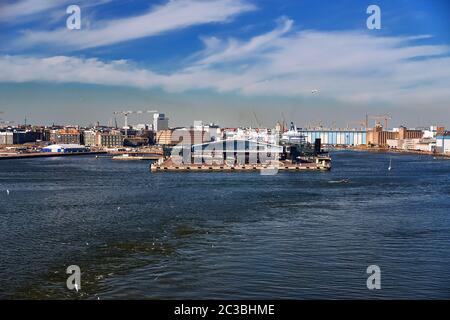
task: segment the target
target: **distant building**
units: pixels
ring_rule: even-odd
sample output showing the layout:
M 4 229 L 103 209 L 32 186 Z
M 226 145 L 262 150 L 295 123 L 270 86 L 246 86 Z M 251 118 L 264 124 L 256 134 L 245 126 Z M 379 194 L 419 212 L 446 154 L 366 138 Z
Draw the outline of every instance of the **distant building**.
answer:
M 203 138 L 207 141 L 216 141 L 221 140 L 222 136 L 222 134 L 220 126 L 212 123 L 206 125 L 201 124 L 197 125 L 193 125 L 195 130 L 199 130 L 205 132 L 205 135 L 204 133 Z
M 50 132 L 50 136 L 49 140 L 57 144 L 82 144 L 83 142 L 83 136 L 80 131 L 80 130 L 73 128 L 65 128 L 63 129 L 59 129 L 51 130 Z
M 450 132 L 445 132 L 436 136 L 436 151 L 442 153 L 450 153 Z
M 382 126 L 378 123 L 374 128 L 367 131 L 367 144 L 370 145 L 382 146 L 383 147 L 387 146 L 387 140 L 396 140 L 401 139 L 399 140 L 412 139 L 422 139 L 425 133 L 421 130 L 415 129 L 408 129 L 402 126 L 398 129 L 394 129 L 391 131 L 384 131 Z
M 138 147 L 147 146 L 149 143 L 149 138 L 140 136 L 135 136 L 137 137 L 131 137 L 125 138 L 123 142 L 123 146 L 130 147 Z
M 156 132 L 155 141 L 156 144 L 161 145 L 174 145 L 178 143 L 178 139 L 177 141 L 173 141 L 172 138 L 172 134 L 174 130 L 170 129 L 166 129 L 164 130 L 160 130 Z
M 111 148 L 120 147 L 124 145 L 124 137 L 121 132 L 117 131 L 115 132 L 109 132 L 97 133 L 96 138 L 96 145 L 100 147 L 104 147 Z
M 153 131 L 156 132 L 161 130 L 165 130 L 169 129 L 169 119 L 164 116 L 166 115 L 161 113 L 157 113 L 153 115 Z
M 86 130 L 83 132 L 84 140 L 84 145 L 87 146 L 96 146 L 96 131 L 92 130 Z
M 433 138 L 425 138 L 421 139 L 417 138 L 410 139 L 388 139 L 386 143 L 388 147 L 394 149 L 403 150 L 420 151 L 433 152 L 436 148 L 436 140 Z
M 124 136 L 120 130 L 103 131 L 89 130 L 85 130 L 83 134 L 84 138 L 84 142 L 86 146 L 93 146 L 111 148 L 119 147 L 123 146 L 124 142 Z
M 345 146 L 350 146 L 365 145 L 367 136 L 365 130 L 347 129 L 324 129 L 318 130 L 302 129 L 298 129 L 297 132 L 305 137 L 306 142 L 310 143 L 314 143 L 317 139 L 321 139 L 322 144 L 326 145 Z
M 42 139 L 42 135 L 40 132 L 28 131 L 6 131 L 4 132 L 0 132 L 0 145 L 4 145 L 21 144 L 36 142 L 38 140 Z
M 5 131 L 7 132 L 0 132 L 0 145 L 12 145 L 14 140 L 13 139 L 13 132 L 9 132 Z

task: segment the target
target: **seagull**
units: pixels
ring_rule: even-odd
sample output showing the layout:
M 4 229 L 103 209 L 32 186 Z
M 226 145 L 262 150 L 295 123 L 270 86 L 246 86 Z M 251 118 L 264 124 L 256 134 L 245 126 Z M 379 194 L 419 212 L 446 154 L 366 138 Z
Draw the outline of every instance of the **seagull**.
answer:
M 118 212 L 121 208 L 120 205 L 119 207 L 117 207 Z
M 7 195 L 11 194 L 10 193 L 9 189 L 6 190 Z
M 319 90 L 318 89 L 315 89 L 311 90 L 312 95 L 313 94 L 315 94 L 319 93 Z

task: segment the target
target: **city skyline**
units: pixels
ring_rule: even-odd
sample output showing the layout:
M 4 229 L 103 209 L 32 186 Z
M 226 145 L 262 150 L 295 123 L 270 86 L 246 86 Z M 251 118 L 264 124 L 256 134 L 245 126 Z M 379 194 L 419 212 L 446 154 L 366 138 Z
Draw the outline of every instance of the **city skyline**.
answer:
M 116 110 L 156 109 L 168 115 L 173 125 L 190 125 L 195 120 L 218 123 L 223 126 L 255 125 L 254 112 L 264 126 L 271 126 L 283 117 L 302 126 L 320 122 L 345 127 L 348 123 L 363 119 L 365 114 L 392 114 L 392 126 L 404 125 L 414 127 L 433 125 L 450 126 L 449 104 L 450 71 L 449 23 L 446 16 L 450 5 L 445 1 L 341 1 L 322 3 L 310 1 L 288 1 L 281 7 L 273 1 L 226 0 L 202 1 L 84 1 L 35 1 L 23 0 L 1 4 L 0 19 L 3 44 L 0 48 L 0 101 L 1 118 L 22 123 L 25 117 L 32 123 L 44 124 L 59 123 L 86 125 L 97 121 L 106 125 Z M 66 7 L 75 3 L 81 7 L 81 30 L 67 30 L 66 25 Z M 366 8 L 374 3 L 381 8 L 381 30 L 368 30 Z

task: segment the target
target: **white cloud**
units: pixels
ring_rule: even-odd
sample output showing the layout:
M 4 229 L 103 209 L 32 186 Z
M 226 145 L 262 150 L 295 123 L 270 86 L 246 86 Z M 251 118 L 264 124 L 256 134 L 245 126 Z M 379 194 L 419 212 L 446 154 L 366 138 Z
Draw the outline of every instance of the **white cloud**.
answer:
M 262 35 L 256 36 L 247 42 L 239 42 L 234 39 L 230 39 L 225 43 L 216 38 L 209 38 L 203 39 L 206 47 L 203 53 L 204 58 L 197 62 L 200 65 L 207 65 L 215 63 L 224 63 L 229 61 L 233 61 L 241 59 L 247 59 L 256 53 L 260 53 L 264 49 L 272 46 L 274 41 L 291 30 L 293 25 L 293 20 L 284 17 L 278 20 L 279 24 L 278 27 L 272 31 Z
M 156 35 L 166 32 L 202 24 L 225 22 L 238 14 L 252 10 L 256 7 L 245 0 L 172 0 L 162 5 L 154 6 L 146 13 L 141 15 L 110 20 L 98 20 L 90 21 L 89 26 L 83 25 L 81 30 L 68 30 L 64 27 L 51 31 L 41 31 L 27 30 L 12 46 L 19 48 L 26 48 L 36 46 L 50 46 L 63 47 L 71 49 L 83 49 L 103 46 Z
M 416 104 L 447 105 L 450 100 L 450 47 L 446 45 L 420 45 L 424 37 L 378 37 L 372 33 L 346 32 L 292 31 L 292 21 L 284 18 L 274 30 L 247 40 L 209 38 L 205 40 L 206 46 L 205 50 L 197 54 L 195 59 L 183 68 L 168 74 L 160 74 L 144 68 L 140 68 L 128 61 L 105 61 L 67 57 L 38 58 L 15 56 L 0 56 L 0 82 L 48 81 L 64 83 L 69 82 L 131 86 L 142 88 L 160 87 L 169 92 L 180 92 L 193 89 L 209 89 L 221 92 L 234 92 L 245 95 L 272 95 L 310 97 L 312 89 L 319 89 L 319 98 L 332 99 L 350 104 L 375 103 Z

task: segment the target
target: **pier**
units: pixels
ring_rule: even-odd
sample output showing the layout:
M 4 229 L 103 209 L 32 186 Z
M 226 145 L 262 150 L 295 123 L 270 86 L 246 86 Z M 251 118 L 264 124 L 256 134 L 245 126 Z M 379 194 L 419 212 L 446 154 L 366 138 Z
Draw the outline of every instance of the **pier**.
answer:
M 156 162 L 150 165 L 150 171 L 153 172 L 245 172 L 266 171 L 273 170 L 294 172 L 313 171 L 327 171 L 331 170 L 331 159 L 327 157 L 317 158 L 316 162 L 306 163 L 292 163 L 289 161 L 280 161 L 274 164 L 254 164 L 232 165 L 225 164 L 221 165 L 217 164 L 210 165 L 206 164 L 177 164 L 168 159 L 160 163 Z

